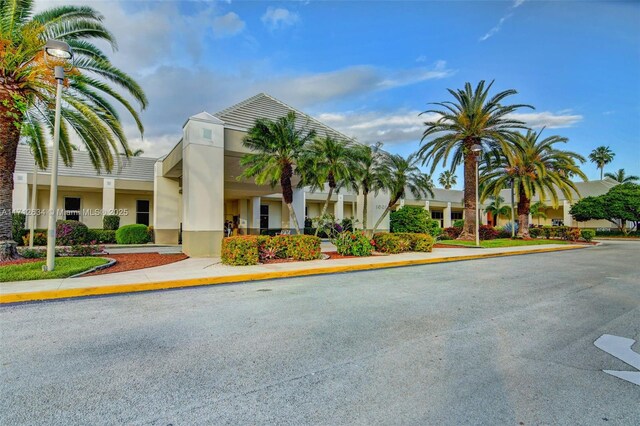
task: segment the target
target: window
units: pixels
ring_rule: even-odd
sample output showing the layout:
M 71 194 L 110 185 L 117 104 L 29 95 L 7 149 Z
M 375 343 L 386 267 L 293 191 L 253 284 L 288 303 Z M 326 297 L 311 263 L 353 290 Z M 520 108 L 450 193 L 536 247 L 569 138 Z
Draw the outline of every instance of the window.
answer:
M 552 226 L 564 226 L 564 221 L 560 219 L 552 219 Z
M 463 219 L 463 212 L 452 212 L 451 215 L 451 219 L 454 220 L 458 220 Z
M 81 199 L 78 197 L 65 197 L 64 200 L 65 220 L 71 220 L 80 221 L 80 213 Z
M 268 229 L 269 227 L 269 206 L 267 205 L 261 205 L 260 208 L 260 229 Z
M 136 200 L 136 224 L 143 224 L 149 226 L 150 210 L 150 204 L 149 200 Z
M 212 140 L 212 130 L 210 129 L 203 129 L 203 139 L 208 140 Z
M 431 218 L 434 219 L 443 219 L 443 212 L 441 211 L 431 211 Z

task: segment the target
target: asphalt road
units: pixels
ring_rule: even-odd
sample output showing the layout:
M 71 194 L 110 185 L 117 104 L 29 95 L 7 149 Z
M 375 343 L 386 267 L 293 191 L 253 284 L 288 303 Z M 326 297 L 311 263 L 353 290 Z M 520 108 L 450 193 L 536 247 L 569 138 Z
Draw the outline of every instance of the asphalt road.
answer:
M 206 424 L 384 424 L 459 425 L 463 424 L 514 425 L 555 424 L 640 425 L 640 387 L 604 373 L 602 369 L 633 370 L 627 365 L 593 345 L 594 340 L 606 333 L 640 340 L 640 242 L 608 242 L 602 246 L 582 250 L 327 276 L 4 307 L 0 309 L 0 423 L 4 425 L 32 424 L 83 425 L 120 424 L 183 425 Z

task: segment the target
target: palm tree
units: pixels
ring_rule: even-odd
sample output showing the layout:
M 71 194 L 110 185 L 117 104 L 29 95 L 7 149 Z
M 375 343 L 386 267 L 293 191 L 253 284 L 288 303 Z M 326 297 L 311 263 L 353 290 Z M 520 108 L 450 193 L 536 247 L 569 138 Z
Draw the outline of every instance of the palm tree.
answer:
M 386 208 L 374 226 L 373 231 L 374 234 L 380 224 L 398 201 L 406 196 L 407 190 L 412 193 L 415 198 L 419 199 L 428 195 L 433 196 L 433 184 L 430 177 L 422 172 L 417 165 L 420 160 L 414 153 L 406 159 L 400 155 L 394 154 L 386 155 L 383 161 L 383 167 L 380 178 L 380 188 L 386 190 L 390 195 L 390 199 Z
M 322 138 L 316 138 L 305 151 L 301 159 L 300 173 L 301 177 L 300 186 L 309 186 L 314 190 L 324 190 L 325 184 L 329 185 L 329 191 L 321 211 L 320 217 L 324 218 L 333 193 L 339 191 L 342 186 L 349 185 L 352 180 L 352 176 L 356 169 L 356 158 L 349 142 L 335 139 L 329 136 Z M 316 228 L 315 234 L 317 237 L 320 227 Z
M 120 152 L 120 155 L 130 157 L 140 157 L 143 153 L 144 155 L 144 150 L 142 149 L 136 149 L 135 151 L 129 150 L 126 152 Z
M 438 180 L 439 184 L 443 186 L 443 188 L 448 190 L 452 188 L 451 187 L 457 183 L 457 177 L 452 171 L 448 170 L 441 173 Z
M 603 178 L 603 174 L 604 166 L 612 161 L 616 153 L 610 150 L 609 146 L 601 146 L 596 148 L 589 154 L 589 158 L 592 163 L 595 163 L 601 172 L 600 180 L 604 179 Z
M 504 204 L 504 198 L 500 196 L 495 197 L 491 196 L 492 201 L 485 209 L 485 213 L 491 213 L 492 217 L 496 218 L 496 223 L 498 218 L 502 217 L 503 218 L 509 218 L 511 214 L 511 206 Z
M 112 170 L 117 153 L 117 145 L 128 150 L 128 143 L 119 119 L 119 115 L 111 101 L 116 100 L 132 115 L 142 134 L 143 128 L 137 112 L 127 100 L 113 85 L 117 86 L 136 100 L 142 110 L 148 103 L 142 88 L 129 76 L 111 64 L 108 57 L 88 39 L 102 41 L 116 47 L 114 36 L 101 24 L 103 17 L 92 8 L 85 6 L 62 6 L 50 8 L 34 14 L 32 1 L 0 0 L 0 211 L 12 212 L 13 175 L 18 143 L 22 137 L 34 140 L 43 147 L 53 125 L 54 115 L 51 106 L 55 104 L 56 84 L 52 70 L 45 64 L 43 49 L 48 38 L 66 41 L 74 51 L 74 61 L 65 81 L 61 114 L 60 143 L 60 155 L 66 166 L 72 164 L 71 132 L 84 144 L 96 169 Z M 0 261 L 18 256 L 11 234 L 11 214 L 1 214 L 0 219 Z
M 637 182 L 640 178 L 640 177 L 633 175 L 626 175 L 626 173 L 624 169 L 620 169 L 615 173 L 606 173 L 604 176 L 622 184 L 625 183 L 632 183 Z
M 464 227 L 459 239 L 468 240 L 475 240 L 475 211 L 477 201 L 475 195 L 476 178 L 475 169 L 477 159 L 471 149 L 473 145 L 482 145 L 496 157 L 508 149 L 507 137 L 515 135 L 515 129 L 526 128 L 523 122 L 508 117 L 508 115 L 523 107 L 533 108 L 522 104 L 506 105 L 502 102 L 509 96 L 516 94 L 516 90 L 506 90 L 489 97 L 489 93 L 494 81 L 486 86 L 484 81 L 480 81 L 474 91 L 470 83 L 466 83 L 463 90 L 448 90 L 456 102 L 450 101 L 435 103 L 441 109 L 434 109 L 423 112 L 437 114 L 439 118 L 424 123 L 426 127 L 422 137 L 422 143 L 433 134 L 437 137 L 426 142 L 417 153 L 424 163 L 431 163 L 431 174 L 442 160 L 443 167 L 451 153 L 452 158 L 450 169 L 452 173 L 460 163 L 464 163 L 464 190 L 465 220 Z
M 244 147 L 251 149 L 253 153 L 246 154 L 241 158 L 240 163 L 245 168 L 239 178 L 255 178 L 255 183 L 261 185 L 269 183 L 273 188 L 279 183 L 281 187 L 283 200 L 289 209 L 290 219 L 294 224 L 294 228 L 299 235 L 300 233 L 297 217 L 292 205 L 293 201 L 293 195 L 292 176 L 297 172 L 296 167 L 306 145 L 315 138 L 315 131 L 306 131 L 306 126 L 296 127 L 296 112 L 290 111 L 287 115 L 274 121 L 266 119 L 257 119 L 254 125 L 243 139 Z
M 529 228 L 528 217 L 531 210 L 531 198 L 537 194 L 541 200 L 551 199 L 554 207 L 558 207 L 558 191 L 562 192 L 567 200 L 572 200 L 574 193 L 579 195 L 579 191 L 568 175 L 573 174 L 587 180 L 585 175 L 575 162 L 584 162 L 584 158 L 577 153 L 554 149 L 554 143 L 566 143 L 569 139 L 558 136 L 551 136 L 540 140 L 540 132 L 528 131 L 526 135 L 518 133 L 511 138 L 512 152 L 505 152 L 502 156 L 502 166 L 487 171 L 483 177 L 483 188 L 482 199 L 489 195 L 498 196 L 501 190 L 514 181 L 515 196 L 518 201 L 517 208 L 519 226 L 518 231 L 518 238 L 529 238 Z
M 378 142 L 372 145 L 356 145 L 353 152 L 357 163 L 352 176 L 352 186 L 360 192 L 363 197 L 363 221 L 362 226 L 364 231 L 367 232 L 368 203 L 368 195 L 372 192 L 377 195 L 380 190 L 384 188 L 382 177 L 387 175 L 385 168 L 386 163 L 384 160 L 388 153 L 382 149 L 382 143 Z
M 547 219 L 547 215 L 544 211 L 549 207 L 542 201 L 537 201 L 531 205 L 530 210 L 532 218 L 534 218 L 538 219 L 538 226 L 540 226 L 540 219 Z

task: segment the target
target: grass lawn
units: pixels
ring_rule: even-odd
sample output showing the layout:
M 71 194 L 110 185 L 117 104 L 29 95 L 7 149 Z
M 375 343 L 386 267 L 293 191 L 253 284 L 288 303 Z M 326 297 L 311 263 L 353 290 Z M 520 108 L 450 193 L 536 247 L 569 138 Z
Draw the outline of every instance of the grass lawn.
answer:
M 107 263 L 107 260 L 99 257 L 62 257 L 56 259 L 54 272 L 43 272 L 42 267 L 46 262 L 45 260 L 14 265 L 0 266 L 0 282 L 61 278 L 65 278 L 87 270 L 96 266 Z
M 480 241 L 481 247 L 488 248 L 510 247 L 525 246 L 549 244 L 567 244 L 570 242 L 563 240 L 559 240 L 553 239 L 549 240 L 545 239 L 540 239 L 524 240 L 505 238 L 507 239 L 497 239 Z M 475 241 L 444 240 L 446 241 L 439 241 L 439 243 L 450 245 L 475 246 Z

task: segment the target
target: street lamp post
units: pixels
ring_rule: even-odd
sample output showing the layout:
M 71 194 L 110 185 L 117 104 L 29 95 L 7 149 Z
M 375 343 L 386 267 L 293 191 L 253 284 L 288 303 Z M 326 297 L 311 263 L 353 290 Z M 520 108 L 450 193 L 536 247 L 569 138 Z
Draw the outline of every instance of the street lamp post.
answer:
M 53 68 L 56 82 L 56 100 L 53 143 L 53 151 L 51 167 L 51 176 L 47 242 L 47 255 L 45 271 L 53 271 L 55 267 L 55 254 L 56 232 L 58 164 L 61 111 L 61 100 L 65 71 L 64 67 L 56 64 Z M 72 49 L 67 43 L 56 40 L 48 40 L 44 48 L 46 61 L 48 56 L 56 58 L 57 62 L 72 60 L 73 55 Z
M 479 229 L 479 158 L 482 152 L 482 146 L 478 144 L 474 144 L 471 148 L 472 153 L 475 155 L 475 182 L 475 198 L 476 202 L 475 209 L 475 232 L 476 246 L 480 246 Z
M 514 180 L 512 177 L 510 182 L 511 184 L 511 239 L 515 238 L 515 220 L 514 191 Z

